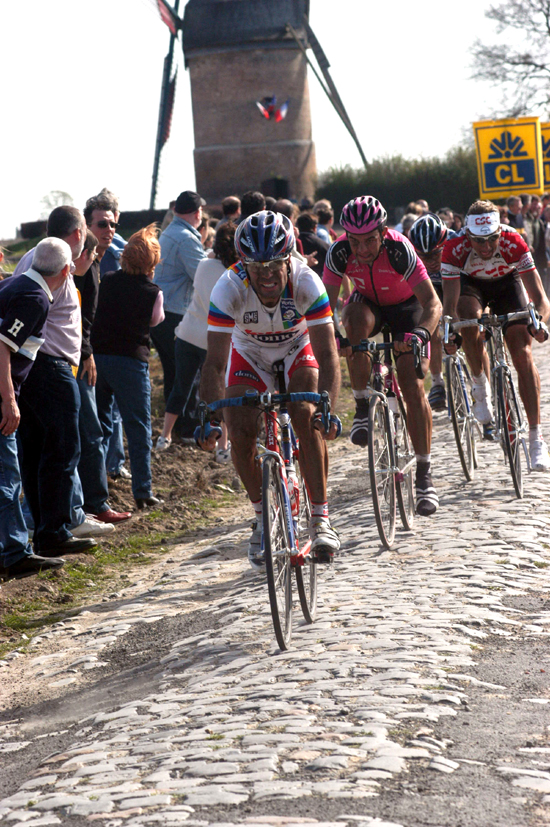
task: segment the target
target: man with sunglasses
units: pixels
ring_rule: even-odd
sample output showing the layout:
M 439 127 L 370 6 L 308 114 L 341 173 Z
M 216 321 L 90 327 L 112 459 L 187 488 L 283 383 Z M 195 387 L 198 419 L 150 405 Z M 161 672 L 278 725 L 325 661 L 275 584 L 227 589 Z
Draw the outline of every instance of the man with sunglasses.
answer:
M 100 261 L 111 245 L 115 233 L 118 226 L 113 211 L 109 209 L 100 208 L 94 204 L 94 199 L 89 199 L 84 210 L 84 214 L 88 228 L 89 228 L 98 240 L 97 251 L 97 260 Z
M 323 283 L 308 266 L 291 255 L 295 242 L 292 222 L 282 214 L 264 210 L 251 215 L 238 226 L 235 236 L 235 247 L 241 260 L 222 275 L 213 289 L 210 300 L 207 355 L 201 377 L 201 398 L 208 403 L 220 398 L 244 396 L 248 390 L 277 392 L 274 364 L 283 361 L 286 389 L 290 392 L 328 392 L 333 407 L 339 391 L 340 373 L 329 302 Z M 325 441 L 336 438 L 341 427 L 339 419 L 330 414 L 330 432 L 325 435 L 320 417 L 311 403 L 301 402 L 289 406 L 293 426 L 300 443 L 300 463 L 312 502 L 312 515 L 309 527 L 313 554 L 319 562 L 328 563 L 341 544 L 329 521 L 327 499 L 328 454 Z M 257 518 L 249 544 L 248 557 L 253 569 L 260 570 L 264 563 L 261 548 L 262 487 L 260 466 L 256 459 L 258 411 L 250 408 L 226 408 L 224 415 L 232 448 L 232 459 L 248 493 Z M 222 430 L 212 422 L 200 447 L 211 450 Z
M 505 339 L 518 375 L 519 389 L 529 424 L 529 439 L 531 466 L 534 471 L 550 471 L 550 458 L 547 446 L 542 437 L 540 421 L 540 378 L 532 356 L 532 337 L 541 343 L 549 337 L 545 323 L 550 315 L 550 305 L 528 246 L 519 234 L 509 226 L 501 225 L 499 209 L 491 201 L 475 201 L 466 214 L 465 228 L 457 237 L 446 242 L 442 259 L 444 314 L 456 319 L 478 318 L 490 302 L 496 314 L 504 314 L 524 309 L 530 299 L 542 319 L 541 329 L 536 332 L 526 320 L 511 321 L 505 328 Z M 474 414 L 480 423 L 489 423 L 493 415 L 489 382 L 483 367 L 484 352 L 483 339 L 477 326 L 462 329 L 462 343 L 473 377 Z

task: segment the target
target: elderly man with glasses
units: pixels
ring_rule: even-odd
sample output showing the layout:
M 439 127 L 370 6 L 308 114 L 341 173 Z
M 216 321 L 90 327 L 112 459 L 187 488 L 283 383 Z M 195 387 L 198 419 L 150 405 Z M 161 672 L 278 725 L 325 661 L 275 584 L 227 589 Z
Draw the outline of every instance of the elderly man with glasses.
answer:
M 491 303 L 497 315 L 523 310 L 531 299 L 544 324 L 550 315 L 550 305 L 528 246 L 520 235 L 509 226 L 501 225 L 499 209 L 491 201 L 475 201 L 466 214 L 465 229 L 460 235 L 446 242 L 443 253 L 441 270 L 443 282 L 444 314 L 456 319 L 468 319 L 480 316 L 487 304 Z M 532 337 L 541 342 L 549 337 L 545 323 L 537 333 L 526 320 L 514 320 L 506 326 L 505 339 L 518 375 L 519 390 L 528 419 L 531 468 L 538 471 L 550 471 L 550 458 L 547 446 L 542 437 L 540 421 L 540 379 L 531 350 Z M 463 346 L 473 377 L 474 414 L 480 423 L 489 423 L 493 416 L 489 382 L 483 366 L 484 360 L 483 340 L 477 326 L 462 330 Z

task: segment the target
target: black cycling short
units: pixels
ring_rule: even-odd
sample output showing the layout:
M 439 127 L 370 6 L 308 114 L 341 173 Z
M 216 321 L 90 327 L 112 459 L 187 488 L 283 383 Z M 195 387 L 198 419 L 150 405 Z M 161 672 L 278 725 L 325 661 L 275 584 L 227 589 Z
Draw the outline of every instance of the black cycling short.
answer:
M 381 331 L 384 324 L 388 325 L 394 339 L 402 340 L 404 333 L 409 333 L 420 324 L 423 308 L 418 299 L 414 296 L 407 300 L 398 304 L 381 306 L 374 303 L 356 290 L 352 294 L 348 303 L 359 303 L 367 305 L 375 317 L 375 325 L 369 336 L 374 336 Z
M 483 311 L 488 304 L 492 304 L 492 312 L 499 315 L 515 312 L 525 309 L 528 302 L 528 298 L 519 273 L 515 272 L 497 279 L 488 280 L 471 277 L 461 273 L 461 296 L 470 296 L 476 298 Z M 529 319 L 512 320 L 509 325 L 530 323 Z

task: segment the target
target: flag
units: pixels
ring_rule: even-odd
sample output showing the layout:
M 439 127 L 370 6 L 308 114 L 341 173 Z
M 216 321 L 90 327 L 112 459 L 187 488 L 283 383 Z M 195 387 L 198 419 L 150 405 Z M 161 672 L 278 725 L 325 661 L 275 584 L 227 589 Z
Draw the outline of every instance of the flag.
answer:
M 179 19 L 171 7 L 163 0 L 157 0 L 158 9 L 162 20 L 166 24 L 173 35 L 176 36 L 180 21 Z
M 256 104 L 258 108 L 261 113 L 266 119 L 270 119 L 270 115 L 266 108 L 260 102 L 256 101 Z
M 276 110 L 275 117 L 275 121 L 278 122 L 282 121 L 286 116 L 288 110 L 289 100 L 287 99 L 283 105 L 278 109 Z

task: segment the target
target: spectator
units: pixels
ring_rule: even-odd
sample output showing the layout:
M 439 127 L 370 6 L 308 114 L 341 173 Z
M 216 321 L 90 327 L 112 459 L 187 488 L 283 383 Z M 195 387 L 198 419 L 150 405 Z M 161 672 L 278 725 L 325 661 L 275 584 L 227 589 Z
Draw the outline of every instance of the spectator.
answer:
M 274 211 L 276 203 L 276 199 L 270 196 L 266 196 L 265 199 L 265 210 Z
M 420 215 L 426 215 L 429 211 L 429 206 L 427 201 L 423 199 L 420 199 L 415 202 L 418 207 L 419 207 L 421 211 Z
M 167 403 L 163 430 L 156 443 L 156 451 L 164 451 L 171 445 L 172 430 L 178 416 L 190 401 L 195 378 L 205 359 L 207 344 L 207 324 L 210 298 L 210 294 L 215 284 L 224 271 L 238 260 L 234 246 L 235 225 L 230 222 L 217 227 L 213 251 L 216 258 L 201 261 L 197 268 L 193 298 L 186 314 L 176 329 L 176 376 L 173 390 Z M 216 458 L 220 461 L 226 461 L 229 457 L 226 434 L 224 430 L 223 441 L 220 441 Z
M 310 213 L 313 209 L 314 203 L 312 199 L 308 197 L 304 197 L 300 202 L 299 207 L 300 212 L 306 212 Z
M 112 527 L 86 516 L 82 508 L 82 490 L 77 470 L 80 453 L 79 420 L 80 398 L 75 376 L 80 361 L 82 340 L 80 303 L 73 276 L 69 276 L 55 291 L 43 332 L 44 341 L 29 377 L 21 389 L 20 400 L 21 421 L 18 435 L 21 452 L 20 461 L 24 492 L 34 525 L 34 547 L 44 553 L 48 550 L 84 551 L 96 545 L 91 538 L 112 531 Z M 74 262 L 82 252 L 86 235 L 86 226 L 82 212 L 71 206 L 61 206 L 54 209 L 48 218 L 47 233 L 49 237 L 61 238 L 69 244 Z M 21 259 L 15 272 L 33 267 L 34 249 Z
M 329 244 L 334 240 L 332 230 L 334 219 L 334 214 L 332 209 L 322 205 L 316 210 L 315 214 L 318 222 L 316 230 L 316 233 L 321 240 Z M 336 233 L 333 234 L 336 238 Z
M 0 430 L 0 462 L 2 470 L 0 486 L 0 562 L 3 578 L 24 577 L 42 570 L 60 568 L 64 562 L 62 558 L 34 554 L 30 545 L 27 529 L 20 502 L 21 481 L 15 433 L 19 424 L 20 416 L 17 400 L 21 386 L 30 372 L 42 341 L 42 332 L 53 297 L 52 291 L 58 290 L 69 276 L 72 256 L 70 247 L 60 239 L 48 238 L 39 243 L 34 252 L 34 268 L 29 268 L 25 274 L 7 279 L 0 286 L 0 384 L 1 413 Z
M 403 216 L 401 223 L 402 228 L 401 232 L 408 238 L 409 236 L 410 230 L 412 226 L 415 222 L 419 216 L 413 213 L 411 213 Z
M 103 443 L 103 431 L 98 417 L 95 390 L 97 374 L 90 337 L 97 306 L 99 283 L 99 265 L 96 261 L 97 238 L 88 229 L 83 251 L 74 263 L 74 282 L 80 294 L 82 318 L 82 339 L 81 358 L 77 376 L 77 383 L 80 396 L 79 429 L 81 449 L 78 471 L 82 487 L 84 512 L 102 522 L 113 524 L 127 519 L 131 516 L 130 512 L 116 512 L 107 504 L 109 495 Z
M 153 281 L 155 269 L 160 260 L 161 250 L 155 225 L 151 224 L 133 235 L 124 250 L 121 259 L 121 270 L 105 275 L 100 284 L 98 304 L 91 337 L 98 373 L 96 391 L 98 414 L 104 430 L 104 437 L 109 437 L 111 403 L 114 395 L 120 410 L 127 438 L 132 474 L 132 490 L 138 509 L 157 505 L 162 501 L 153 495 L 150 458 L 151 448 L 150 384 L 148 362 L 150 354 L 149 328 L 160 324 L 164 318 L 162 290 Z
M 87 202 L 86 208 L 90 202 L 94 202 L 95 208 L 111 211 L 114 218 L 115 230 L 108 248 L 106 248 L 100 259 L 100 275 L 102 276 L 108 272 L 120 269 L 120 257 L 126 243 L 125 239 L 115 231 L 119 223 L 120 215 L 118 198 L 108 188 L 103 188 L 97 196 Z
M 538 196 L 532 196 L 524 215 L 524 226 L 527 242 L 528 243 L 534 259 L 535 265 L 544 283 L 548 264 L 546 252 L 546 247 L 545 228 L 544 223 L 541 219 L 541 202 Z
M 199 262 L 206 257 L 198 228 L 202 219 L 202 208 L 206 203 L 196 192 L 184 191 L 179 195 L 175 205 L 174 219 L 160 237 L 161 261 L 155 272 L 154 280 L 164 294 L 164 319 L 152 332 L 152 339 L 161 361 L 164 374 L 164 398 L 167 402 L 172 390 L 175 376 L 175 329 L 182 319 L 192 299 L 195 274 Z M 195 425 L 191 422 L 187 422 L 187 426 L 182 435 L 191 437 Z
M 92 230 L 98 239 L 96 259 L 100 267 L 100 277 L 107 272 L 120 269 L 120 257 L 126 242 L 121 236 L 117 236 L 116 231 L 118 224 L 118 199 L 110 191 L 103 189 L 99 194 L 88 199 L 84 212 L 88 227 Z M 112 422 L 111 435 L 105 446 L 106 456 L 105 460 L 108 473 L 115 478 L 119 476 L 126 478 L 131 477 L 124 465 L 125 459 L 123 439 L 122 420 L 117 406 L 114 402 L 111 414 Z
M 248 191 L 241 197 L 241 211 L 240 222 L 241 222 L 256 212 L 266 209 L 266 200 L 263 194 L 257 191 Z
M 462 229 L 464 225 L 464 216 L 456 212 L 455 210 L 453 218 L 453 223 L 451 228 L 454 232 L 459 233 Z
M 316 233 L 317 223 L 317 218 L 310 213 L 303 212 L 296 218 L 296 225 L 298 229 L 304 253 L 306 256 L 312 253 L 316 254 L 316 263 L 312 265 L 312 268 L 322 280 L 323 271 L 326 255 L 330 244 L 325 241 Z
M 506 204 L 508 213 L 509 223 L 513 228 L 518 229 L 523 228 L 522 203 L 519 196 L 510 196 L 507 200 Z
M 166 212 L 163 219 L 161 226 L 161 234 L 167 228 L 172 221 L 174 217 L 174 212 L 176 201 L 174 200 L 169 203 L 169 208 Z
M 452 229 L 453 222 L 454 218 L 453 211 L 448 207 L 444 207 L 437 211 L 437 214 L 446 225 L 448 229 Z
M 228 222 L 232 222 L 236 224 L 240 221 L 241 211 L 241 200 L 236 196 L 228 196 L 222 200 L 222 210 L 223 216 L 218 225 L 218 226 Z
M 404 215 L 415 215 L 416 218 L 424 214 L 423 209 L 418 202 L 409 202 L 403 214 Z M 394 229 L 398 232 L 403 233 L 403 226 L 402 220 L 397 224 L 396 224 Z
M 500 216 L 500 223 L 509 225 L 510 224 L 507 207 L 503 206 L 499 206 L 498 208 Z

